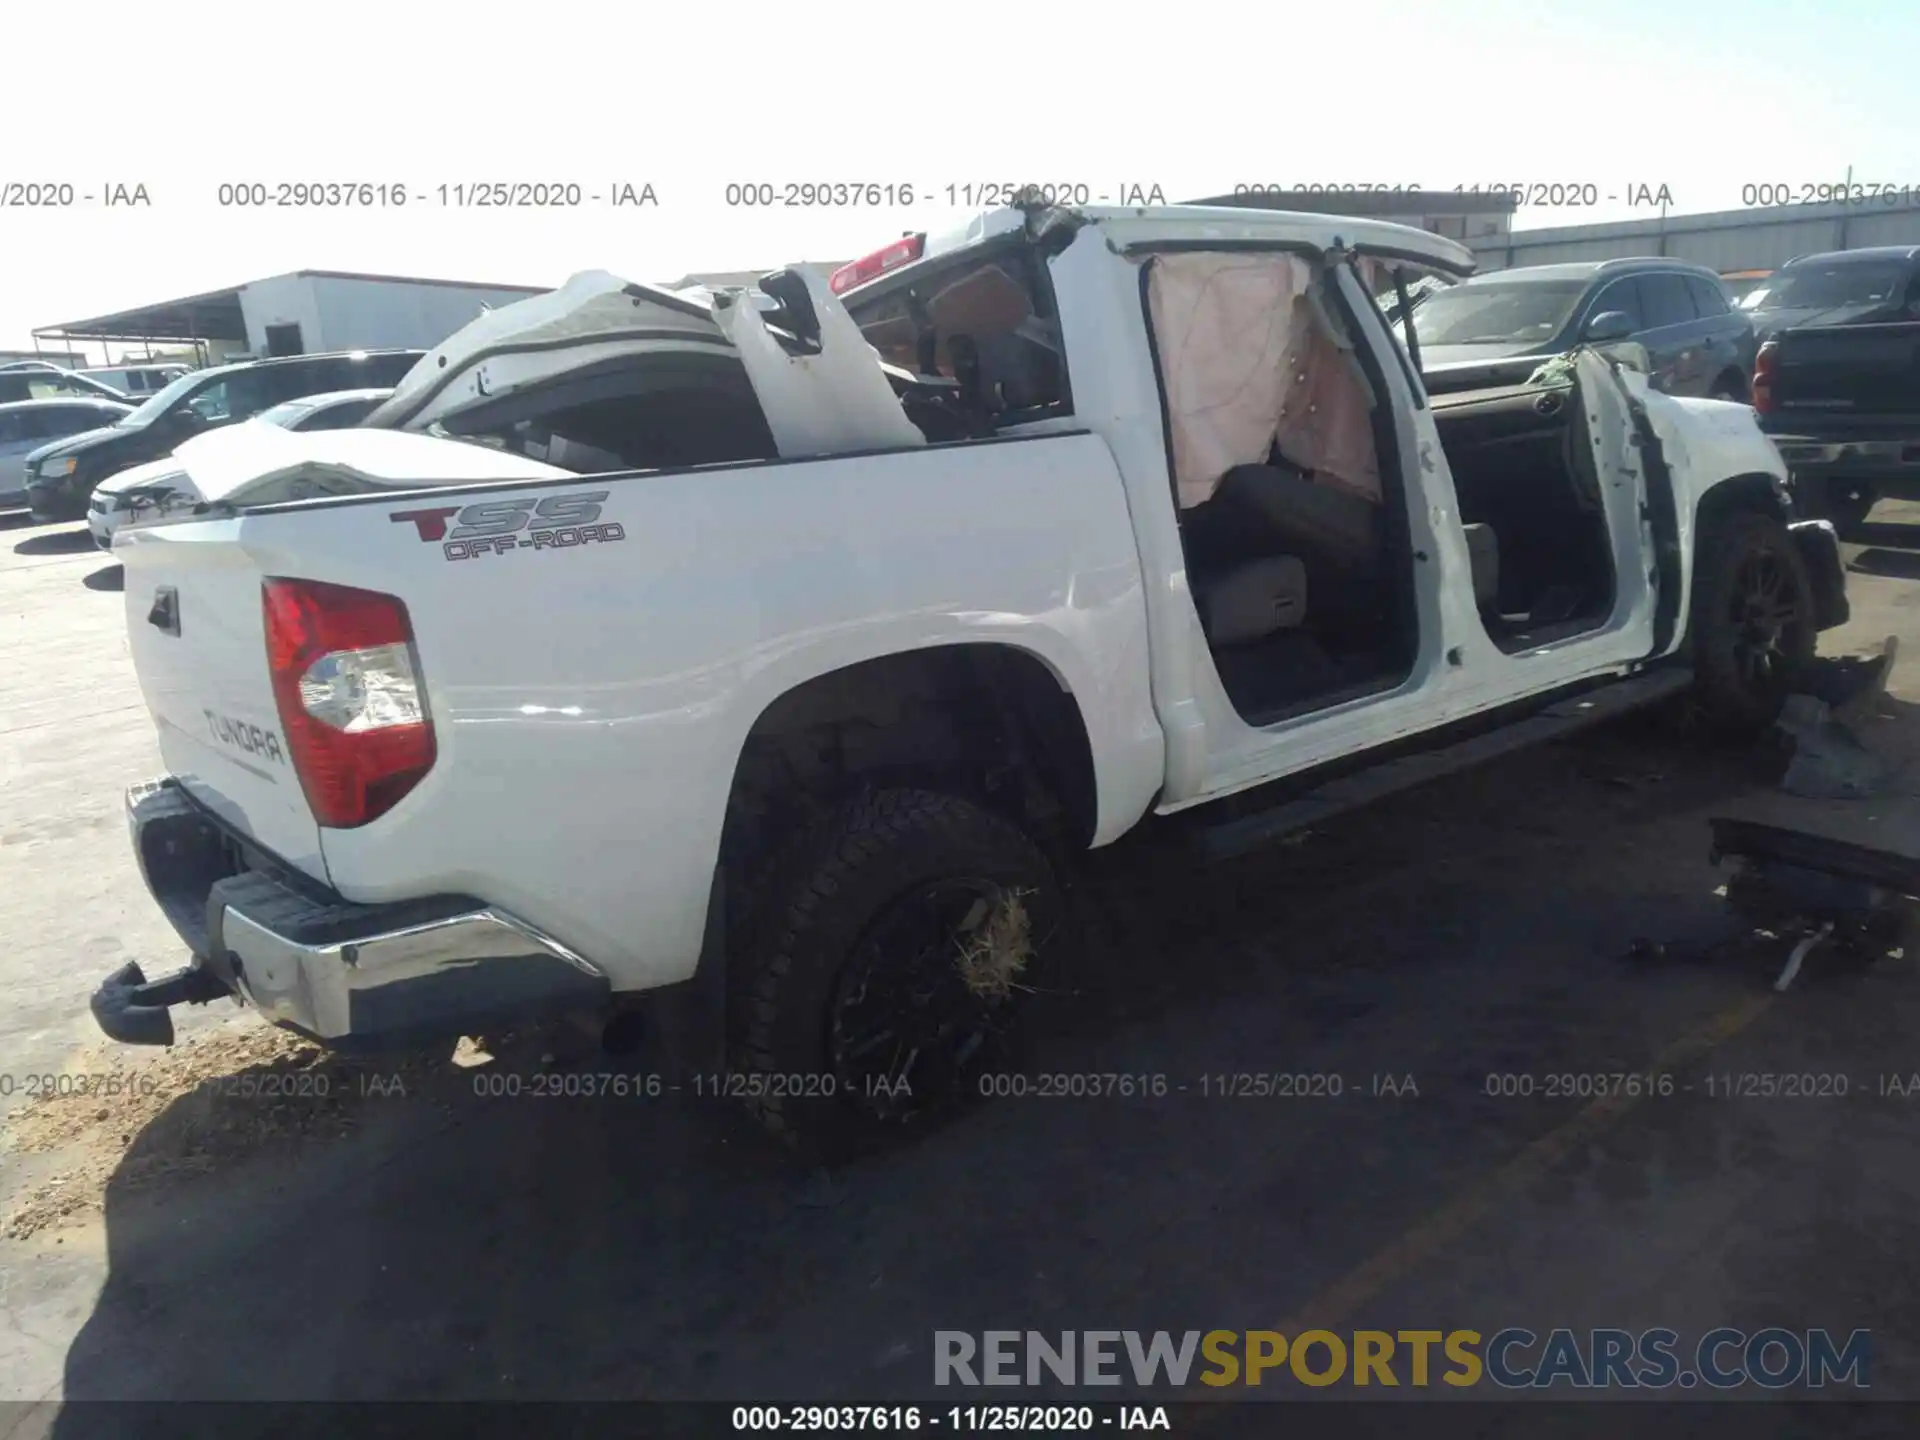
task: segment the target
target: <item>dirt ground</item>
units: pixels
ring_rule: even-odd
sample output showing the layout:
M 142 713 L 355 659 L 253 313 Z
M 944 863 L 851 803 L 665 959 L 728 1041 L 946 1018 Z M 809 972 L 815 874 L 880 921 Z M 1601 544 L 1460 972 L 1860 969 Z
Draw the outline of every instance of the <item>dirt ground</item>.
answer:
M 1161 1096 L 1003 1099 L 911 1150 L 829 1175 L 793 1170 L 725 1109 L 681 1097 L 508 1095 L 496 1077 L 607 1068 L 547 1036 L 507 1037 L 488 1053 L 351 1062 L 325 1056 L 218 1005 L 197 1016 L 176 1051 L 150 1055 L 102 1045 L 85 1012 L 91 987 L 126 958 L 171 964 L 178 945 L 147 899 L 127 848 L 119 794 L 160 767 L 126 654 L 116 569 L 57 529 L 0 532 L 0 617 L 8 669 L 0 685 L 1 1053 L 0 1399 L 724 1399 L 869 1401 L 928 1398 L 934 1330 L 1615 1327 L 1871 1330 L 1875 1396 L 1920 1399 L 1920 1094 L 1886 1093 L 1885 1077 L 1919 1072 L 1920 976 L 1910 955 L 1844 969 L 1815 961 L 1791 994 L 1770 991 L 1782 950 L 1731 921 L 1708 852 L 1708 818 L 1744 812 L 1920 841 L 1910 779 L 1920 747 L 1920 512 L 1886 508 L 1849 549 L 1855 621 L 1822 643 L 1830 654 L 1902 640 L 1888 699 L 1862 724 L 1870 744 L 1905 769 L 1875 798 L 1813 803 L 1778 794 L 1778 752 L 1718 753 L 1636 720 L 1442 782 L 1233 865 L 1199 873 L 1153 845 L 1124 842 L 1092 864 L 1081 898 L 1100 921 L 1041 1060 L 1046 1071 L 1166 1077 Z M 1624 1072 L 1671 1075 L 1672 1092 L 1615 1105 L 1500 1093 L 1499 1077 Z M 1339 1099 L 1219 1098 L 1217 1076 L 1341 1076 Z M 1845 1096 L 1727 1098 L 1718 1076 L 1845 1075 Z M 0 1408 L 0 1438 L 60 1423 L 57 1409 Z M 1771 1406 L 1744 1434 L 1794 1433 Z

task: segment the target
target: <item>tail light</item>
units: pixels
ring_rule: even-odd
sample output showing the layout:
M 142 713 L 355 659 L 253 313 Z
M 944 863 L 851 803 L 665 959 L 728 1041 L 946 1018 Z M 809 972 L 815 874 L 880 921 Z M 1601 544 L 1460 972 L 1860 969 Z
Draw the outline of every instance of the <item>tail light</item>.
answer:
M 1769 413 L 1773 409 L 1772 384 L 1776 373 L 1778 349 L 1776 342 L 1769 340 L 1761 346 L 1757 354 L 1750 389 L 1749 401 L 1756 413 L 1763 414 Z
M 829 278 L 829 288 L 835 296 L 922 257 L 926 237 L 924 233 L 908 234 L 889 245 L 836 269 Z
M 403 602 L 391 595 L 313 581 L 273 578 L 263 581 L 263 615 L 272 687 L 294 767 L 316 822 L 330 828 L 362 827 L 391 809 L 428 773 L 436 759 L 436 739 L 418 674 L 410 621 Z

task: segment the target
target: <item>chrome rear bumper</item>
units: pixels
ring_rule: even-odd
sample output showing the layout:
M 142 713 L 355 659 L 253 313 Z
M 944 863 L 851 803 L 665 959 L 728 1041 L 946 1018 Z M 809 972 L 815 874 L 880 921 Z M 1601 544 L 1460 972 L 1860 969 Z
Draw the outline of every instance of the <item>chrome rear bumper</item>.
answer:
M 171 1006 L 232 994 L 273 1020 L 335 1047 L 350 1047 L 459 1035 L 481 1025 L 606 1006 L 610 983 L 596 966 L 554 938 L 500 910 L 466 897 L 438 897 L 392 905 L 360 905 L 286 872 L 249 867 L 243 846 L 172 783 L 162 781 L 128 791 L 128 820 L 144 878 L 193 956 L 185 970 L 149 983 L 135 964 L 108 977 L 94 997 L 93 1012 L 105 1033 L 128 1043 L 172 1043 Z

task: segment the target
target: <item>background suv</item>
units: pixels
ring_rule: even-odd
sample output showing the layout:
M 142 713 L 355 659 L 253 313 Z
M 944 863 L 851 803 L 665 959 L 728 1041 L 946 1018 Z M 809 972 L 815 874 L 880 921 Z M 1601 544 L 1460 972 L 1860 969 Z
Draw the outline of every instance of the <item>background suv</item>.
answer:
M 35 452 L 28 457 L 26 479 L 30 509 L 38 521 L 81 519 L 87 514 L 88 498 L 99 482 L 134 465 L 166 457 L 183 441 L 211 429 L 249 419 L 278 404 L 316 393 L 393 387 L 427 353 L 416 349 L 311 355 L 254 361 L 192 372 L 174 381 L 110 427 L 93 430 Z
M 1751 319 L 1734 308 L 1718 276 L 1707 268 L 1659 257 L 1514 268 L 1484 273 L 1430 293 L 1415 303 L 1412 314 L 1423 369 L 1443 375 L 1453 368 L 1480 370 L 1559 354 L 1581 343 L 1635 342 L 1647 350 L 1653 386 L 1667 393 L 1744 401 L 1757 344 Z

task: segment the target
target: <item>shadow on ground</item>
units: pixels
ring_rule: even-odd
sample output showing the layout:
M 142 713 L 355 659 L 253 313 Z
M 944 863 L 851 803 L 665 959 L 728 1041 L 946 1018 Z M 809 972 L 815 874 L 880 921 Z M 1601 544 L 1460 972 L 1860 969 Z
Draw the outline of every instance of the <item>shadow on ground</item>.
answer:
M 930 1400 L 934 1329 L 1200 1328 L 1277 1323 L 1425 1212 L 1554 1123 L 1553 1112 L 1484 1099 L 1489 1071 L 1628 1068 L 1771 972 L 1623 964 L 1638 937 L 1706 940 L 1726 933 L 1703 819 L 1774 763 L 1683 744 L 1644 717 L 1437 783 L 1237 864 L 1201 872 L 1144 837 L 1096 856 L 1074 888 L 1091 925 L 1082 954 L 1051 990 L 1034 1074 L 1139 1076 L 1134 1096 L 1002 1099 L 906 1151 L 829 1174 L 802 1172 L 775 1155 L 728 1108 L 690 1096 L 537 1097 L 538 1043 L 470 1073 L 433 1060 L 392 1067 L 406 1093 L 364 1098 L 353 1133 L 325 1144 L 262 1143 L 251 1160 L 162 1190 L 140 1179 L 143 1163 L 209 1117 L 169 1110 L 133 1138 L 104 1196 L 108 1277 L 64 1367 L 67 1398 Z M 1282 1073 L 1339 1076 L 1339 1102 L 1218 1100 L 1216 1076 Z M 1734 1164 L 1716 1139 L 1676 1131 L 1648 1166 Z M 1378 1076 L 1418 1078 L 1420 1100 L 1378 1098 Z M 55 1433 L 89 1434 L 75 1406 Z M 611 1067 L 596 1055 L 571 1066 L 588 1076 Z
M 1845 541 L 1861 545 L 1908 549 L 1920 549 L 1920 520 L 1911 519 L 1899 520 L 1888 518 L 1876 520 L 1870 518 L 1846 529 L 1842 536 Z M 1913 512 L 1910 508 L 1902 507 L 1886 514 L 1912 516 Z
M 82 584 L 91 590 L 116 593 L 123 592 L 125 587 L 125 574 L 123 565 L 114 563 L 92 572 L 83 578 Z
M 1903 579 L 1920 579 L 1920 552 L 1876 547 L 1863 548 L 1854 558 L 1848 568 L 1854 572 Z M 1916 534 L 1914 543 L 1920 546 L 1920 534 Z
M 17 543 L 13 548 L 16 554 L 27 556 L 75 554 L 97 547 L 87 526 L 82 525 L 75 529 L 55 531 L 30 537 Z

